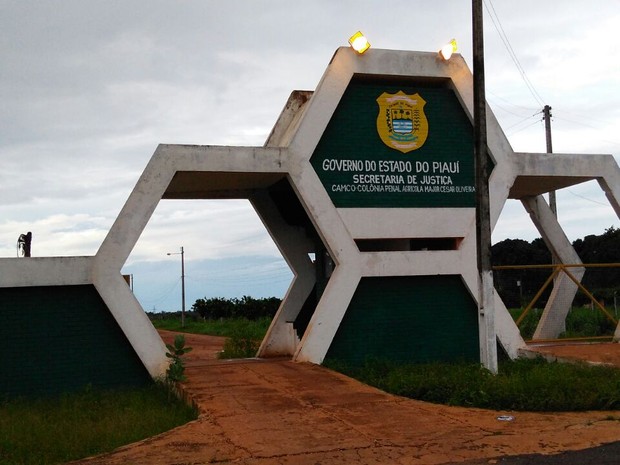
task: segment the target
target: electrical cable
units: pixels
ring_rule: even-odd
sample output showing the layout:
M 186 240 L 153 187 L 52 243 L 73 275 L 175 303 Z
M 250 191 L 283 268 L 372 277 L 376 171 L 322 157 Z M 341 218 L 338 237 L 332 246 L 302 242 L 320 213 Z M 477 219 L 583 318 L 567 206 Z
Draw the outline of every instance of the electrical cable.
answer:
M 176 289 L 181 280 L 180 276 L 169 289 L 165 291 L 157 297 L 152 299 L 141 299 L 141 301 L 147 304 L 152 304 L 154 305 L 160 303 L 169 297 L 172 292 Z
M 499 104 L 500 103 L 490 101 L 489 103 L 491 103 L 494 109 L 497 108 L 506 113 L 519 117 L 523 117 L 523 114 L 520 114 L 512 111 Z
M 533 107 L 524 107 L 526 106 L 516 104 L 497 94 L 487 89 L 486 93 L 491 95 L 495 98 L 499 99 L 508 104 L 516 108 L 529 112 L 536 111 L 537 109 Z M 542 111 L 538 111 L 539 114 Z M 523 115 L 519 115 L 517 116 L 521 116 Z
M 524 130 L 536 124 L 541 122 L 541 120 L 537 120 L 524 127 L 510 133 L 508 136 L 511 136 Z
M 516 123 L 513 124 L 505 128 L 505 130 L 508 130 L 513 128 L 514 127 L 518 126 L 524 122 L 529 120 L 534 117 L 538 115 L 537 114 L 533 114 L 522 119 Z M 537 119 L 536 122 L 540 121 L 540 119 Z
M 541 107 L 545 105 L 544 101 L 538 92 L 537 92 L 519 61 L 502 26 L 499 18 L 491 0 L 483 0 L 483 3 L 490 17 L 492 22 L 512 60 L 515 65 L 532 96 Z M 488 2 L 490 5 L 490 9 L 487 4 Z
M 568 190 L 568 192 L 575 196 L 590 202 L 594 203 L 608 207 L 610 207 L 611 206 L 607 203 L 600 202 L 586 197 L 576 193 L 570 190 Z
M 574 120 L 562 117 L 563 116 L 557 116 L 557 111 L 553 119 L 556 119 L 585 127 L 593 129 L 600 129 L 599 127 L 579 121 Z M 597 142 L 606 142 L 613 145 L 620 147 L 620 142 L 618 141 L 607 139 L 597 138 Z

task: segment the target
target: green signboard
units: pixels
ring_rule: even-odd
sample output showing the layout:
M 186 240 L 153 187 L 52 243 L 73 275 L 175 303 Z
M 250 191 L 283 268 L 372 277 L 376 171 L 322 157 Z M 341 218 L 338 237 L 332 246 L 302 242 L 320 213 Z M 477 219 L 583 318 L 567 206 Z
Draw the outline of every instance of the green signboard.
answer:
M 312 165 L 337 208 L 371 207 L 403 208 L 440 207 L 475 207 L 473 136 L 472 125 L 453 91 L 442 82 L 435 83 L 423 82 L 420 86 L 414 83 L 372 82 L 361 79 L 353 79 L 342 98 L 310 160 Z

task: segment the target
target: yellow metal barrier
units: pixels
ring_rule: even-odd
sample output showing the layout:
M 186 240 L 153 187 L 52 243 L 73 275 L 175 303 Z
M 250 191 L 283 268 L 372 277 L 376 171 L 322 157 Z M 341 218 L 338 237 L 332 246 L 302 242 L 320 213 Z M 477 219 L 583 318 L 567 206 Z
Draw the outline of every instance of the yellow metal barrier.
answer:
M 564 274 L 575 284 L 576 289 L 570 302 L 564 313 L 566 315 L 571 308 L 572 301 L 579 291 L 591 302 L 592 308 L 595 307 L 602 312 L 609 321 L 616 327 L 619 324 L 617 318 L 608 311 L 603 303 L 590 292 L 574 274 L 571 270 L 576 268 L 583 270 L 594 268 L 620 268 L 620 263 L 596 263 L 594 264 L 555 264 L 533 265 L 512 265 L 494 266 L 493 271 L 512 270 L 535 270 L 548 269 L 552 271 L 543 284 L 534 295 L 516 320 L 515 321 L 518 327 L 529 314 L 544 293 L 552 283 L 557 282 L 558 277 Z M 580 337 L 562 338 L 563 341 L 589 339 L 587 340 L 606 339 L 610 339 L 611 336 L 593 336 L 591 337 Z M 555 341 L 558 338 L 536 338 L 536 342 Z M 517 283 L 522 293 L 522 284 L 519 280 Z M 544 312 L 551 311 L 546 308 L 550 304 L 548 302 Z

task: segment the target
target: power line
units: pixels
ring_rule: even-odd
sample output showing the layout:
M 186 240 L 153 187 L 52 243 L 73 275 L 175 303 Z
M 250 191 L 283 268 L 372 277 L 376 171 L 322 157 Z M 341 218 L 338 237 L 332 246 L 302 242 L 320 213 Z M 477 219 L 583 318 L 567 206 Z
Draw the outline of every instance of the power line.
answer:
M 519 61 L 502 26 L 491 0 L 483 0 L 484 5 L 492 21 L 494 26 L 500 37 L 508 53 L 519 72 L 530 93 L 540 106 L 544 106 L 545 105 L 544 101 L 538 92 L 537 92 Z M 487 4 L 490 4 L 490 9 Z
M 181 280 L 182 279 L 178 278 L 171 287 L 170 287 L 158 296 L 154 298 L 150 299 L 140 299 L 146 304 L 151 305 L 155 305 L 160 303 L 167 299 L 177 287 Z
M 516 104 L 497 94 L 487 89 L 487 93 L 492 95 L 493 97 L 503 101 L 504 102 L 509 105 L 518 109 L 528 112 L 536 111 L 536 108 L 532 107 L 528 107 L 521 105 Z M 521 116 L 523 115 L 519 115 L 517 116 Z
M 513 111 L 512 111 L 496 102 L 492 102 L 492 106 L 495 108 L 498 108 L 504 112 L 518 117 L 523 117 L 523 114 L 517 113 Z
M 594 200 L 578 194 L 570 190 L 568 190 L 568 192 L 575 196 L 590 202 L 594 203 L 608 207 L 610 207 L 609 203 L 606 203 Z
M 532 123 L 509 134 L 509 136 L 511 136 L 528 128 L 534 125 L 535 124 L 539 123 L 543 120 L 537 120 L 533 122 Z
M 536 117 L 538 113 L 537 113 L 526 117 L 511 125 L 505 128 L 507 130 L 508 130 L 520 125 L 525 122 L 531 120 L 531 119 Z M 538 122 L 543 120 L 540 118 L 535 118 L 537 119 L 533 122 Z
M 554 115 L 554 119 L 571 123 L 577 125 L 592 129 L 599 130 L 600 128 L 591 124 L 585 123 L 582 121 L 578 121 L 571 119 L 565 118 L 560 116 Z M 620 142 L 616 140 L 606 139 L 597 137 L 597 142 L 605 142 L 612 145 L 620 146 Z M 595 121 L 597 120 L 592 120 Z

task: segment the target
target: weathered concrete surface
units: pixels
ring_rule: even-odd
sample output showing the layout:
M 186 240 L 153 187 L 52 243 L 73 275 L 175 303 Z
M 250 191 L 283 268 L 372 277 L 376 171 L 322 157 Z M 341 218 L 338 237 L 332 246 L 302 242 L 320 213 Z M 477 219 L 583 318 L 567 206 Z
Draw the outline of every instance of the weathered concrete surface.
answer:
M 189 354 L 186 389 L 200 408 L 199 419 L 182 427 L 102 456 L 76 462 L 85 465 L 154 465 L 227 463 L 261 465 L 284 464 L 296 465 L 337 464 L 450 464 L 480 459 L 487 463 L 489 459 L 527 453 L 553 454 L 561 451 L 581 449 L 620 440 L 620 421 L 618 412 L 554 413 L 544 414 L 501 412 L 435 405 L 390 395 L 316 365 L 279 360 L 219 361 L 213 359 L 222 346 L 222 338 L 187 335 L 187 343 L 195 349 Z M 500 414 L 514 414 L 513 422 L 497 421 Z M 165 341 L 172 339 L 172 333 L 162 332 Z

